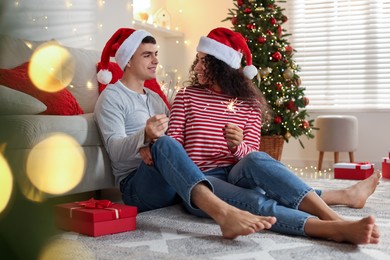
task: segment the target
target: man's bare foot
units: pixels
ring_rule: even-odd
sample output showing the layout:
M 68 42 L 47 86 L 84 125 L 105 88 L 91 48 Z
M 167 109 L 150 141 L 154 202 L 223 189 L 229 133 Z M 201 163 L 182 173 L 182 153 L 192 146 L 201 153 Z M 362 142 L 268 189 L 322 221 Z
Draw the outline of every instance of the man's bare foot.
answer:
M 375 244 L 379 243 L 379 233 L 377 229 L 374 236 L 373 234 L 375 226 L 375 220 L 373 216 L 369 216 L 357 221 L 336 221 L 334 227 L 334 234 L 330 236 L 330 239 L 339 242 L 348 242 L 354 244 L 368 244 L 370 243 Z
M 239 236 L 244 235 L 248 235 L 262 230 L 271 228 L 272 225 L 276 223 L 276 217 L 267 217 L 254 215 L 249 212 L 240 210 L 234 207 L 230 207 L 225 211 L 226 212 L 214 220 L 219 224 L 224 238 L 233 239 Z
M 367 200 L 373 193 L 375 191 L 380 179 L 381 175 L 380 173 L 374 173 L 374 174 L 370 176 L 370 177 L 355 184 L 345 189 L 346 198 L 346 205 L 352 208 L 362 208 L 364 207 Z

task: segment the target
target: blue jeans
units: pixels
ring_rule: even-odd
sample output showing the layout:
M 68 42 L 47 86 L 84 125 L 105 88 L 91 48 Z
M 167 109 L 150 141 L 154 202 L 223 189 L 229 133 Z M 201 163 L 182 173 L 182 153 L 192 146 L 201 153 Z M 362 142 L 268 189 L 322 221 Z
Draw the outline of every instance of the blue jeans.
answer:
M 198 183 L 203 182 L 209 186 L 219 198 L 236 207 L 258 215 L 277 217 L 277 222 L 272 226 L 271 230 L 281 233 L 296 235 L 305 235 L 304 226 L 308 218 L 313 216 L 297 209 L 304 197 L 313 190 L 298 177 L 292 173 L 280 162 L 261 152 L 254 152 L 250 153 L 233 166 L 216 169 L 202 173 L 187 155 L 182 146 L 170 137 L 165 136 L 158 139 L 151 149 L 154 165 L 150 166 L 142 163 L 137 171 L 129 175 L 123 182 L 121 188 L 123 201 L 127 204 L 137 206 L 140 212 L 172 205 L 179 202 L 181 197 L 189 213 L 199 216 L 208 216 L 191 203 L 190 196 L 192 189 Z
M 299 177 L 294 174 L 284 165 L 267 154 L 262 152 L 251 152 L 236 164 L 228 167 L 215 169 L 205 172 L 205 174 L 214 187 L 214 193 L 220 198 L 230 204 L 240 209 L 248 211 L 255 215 L 274 216 L 277 218 L 277 222 L 272 226 L 271 230 L 284 234 L 299 235 L 305 235 L 304 230 L 304 226 L 308 218 L 313 216 L 297 209 L 303 199 L 308 193 L 314 190 L 303 182 Z M 187 208 L 192 214 L 200 216 L 205 216 L 205 214 L 199 210 Z M 322 191 L 315 191 L 320 195 Z
M 150 166 L 142 162 L 137 170 L 133 172 L 121 182 L 121 186 L 122 198 L 125 204 L 137 206 L 139 212 L 156 209 L 179 203 L 183 200 L 189 207 L 196 208 L 191 202 L 190 194 L 191 195 L 192 188 L 202 181 L 213 190 L 212 186 L 205 176 L 188 156 L 182 145 L 172 138 L 168 136 L 162 136 L 152 145 L 151 150 L 154 165 Z

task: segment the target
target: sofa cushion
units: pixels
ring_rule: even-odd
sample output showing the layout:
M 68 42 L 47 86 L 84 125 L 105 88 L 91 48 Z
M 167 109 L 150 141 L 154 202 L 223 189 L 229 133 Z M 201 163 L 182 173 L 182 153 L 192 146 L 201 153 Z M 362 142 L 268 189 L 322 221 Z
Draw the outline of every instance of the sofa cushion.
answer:
M 2 126 L 0 129 L 0 143 L 7 143 L 7 149 L 31 149 L 36 144 L 48 136 L 54 133 L 59 132 L 70 135 L 72 137 L 82 146 L 91 146 L 102 145 L 101 139 L 95 122 L 93 118 L 93 113 L 71 116 L 39 115 L 17 115 L 1 116 L 0 118 Z
M 24 63 L 29 61 L 31 57 L 34 50 L 42 44 L 48 41 L 33 41 L 15 38 L 7 35 L 0 35 L 0 68 L 5 69 L 10 69 L 19 66 Z M 55 41 L 54 39 L 50 41 Z
M 82 108 L 78 104 L 76 100 L 70 92 L 66 89 L 53 93 L 44 92 L 35 87 L 29 78 L 28 73 L 28 63 L 25 63 L 20 66 L 13 69 L 0 69 L 0 84 L 25 93 L 30 95 L 36 98 L 42 102 L 47 106 L 47 110 L 41 114 L 52 115 L 73 115 L 82 114 L 83 112 Z
M 44 112 L 47 108 L 47 106 L 37 99 L 29 95 L 19 91 L 0 85 L 0 115 L 27 115 L 38 114 Z
M 63 46 L 73 56 L 76 65 L 75 70 L 75 74 L 70 84 L 67 88 L 73 95 L 76 99 L 79 105 L 81 106 L 85 113 L 90 113 L 94 111 L 94 107 L 99 95 L 97 78 L 96 77 L 96 65 L 101 56 L 99 51 L 83 49 L 79 48 L 74 48 Z

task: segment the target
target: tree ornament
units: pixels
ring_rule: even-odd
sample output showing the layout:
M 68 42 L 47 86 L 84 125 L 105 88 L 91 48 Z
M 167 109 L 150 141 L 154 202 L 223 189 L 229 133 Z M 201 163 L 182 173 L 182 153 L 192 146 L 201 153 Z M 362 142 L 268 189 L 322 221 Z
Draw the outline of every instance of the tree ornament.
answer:
M 237 0 L 237 4 L 238 6 L 242 6 L 244 4 L 244 0 Z
M 261 76 L 262 77 L 264 78 L 268 76 L 272 71 L 272 69 L 268 67 L 261 67 L 259 71 L 259 72 Z
M 293 100 L 290 100 L 290 101 L 286 103 L 286 108 L 291 111 L 293 111 L 295 107 L 295 104 Z
M 310 101 L 309 98 L 305 97 L 303 97 L 304 106 L 307 106 L 308 105 Z
M 250 8 L 245 8 L 244 11 L 245 14 L 250 14 L 252 11 L 252 9 Z
M 278 25 L 277 32 L 278 38 L 281 38 L 282 34 L 282 29 L 281 25 Z
M 282 120 L 283 119 L 279 116 L 276 116 L 274 119 L 274 123 L 277 124 L 281 124 Z
M 255 3 L 257 1 L 255 0 L 248 0 L 249 3 Z
M 294 71 L 290 68 L 288 68 L 283 72 L 283 76 L 286 80 L 290 80 L 292 79 L 294 75 Z
M 255 10 L 257 12 L 263 12 L 265 10 L 264 7 L 256 7 Z
M 247 28 L 250 30 L 255 30 L 256 28 L 254 24 L 251 23 L 247 25 Z
M 299 77 L 294 78 L 292 80 L 294 85 L 298 87 L 301 85 L 301 78 Z
M 305 129 L 309 129 L 310 128 L 310 124 L 308 120 L 304 120 L 301 125 L 302 128 Z
M 275 101 L 275 104 L 279 107 L 283 105 L 284 101 L 282 97 L 278 99 Z
M 273 53 L 271 57 L 272 57 L 272 61 L 277 62 L 281 60 L 282 59 L 282 55 L 281 53 L 277 51 L 278 52 Z
M 282 85 L 283 86 L 281 82 L 276 82 L 278 83 L 275 83 L 276 90 L 279 91 L 282 89 Z
M 266 42 L 266 37 L 260 36 L 262 37 L 258 37 L 258 43 L 263 44 Z
M 285 51 L 287 55 L 291 55 L 293 51 L 293 48 L 291 46 L 287 45 L 286 47 L 285 45 Z
M 288 20 L 287 16 L 284 15 L 283 14 L 281 19 L 283 23 L 287 22 Z
M 277 22 L 277 20 L 273 17 L 272 16 L 269 20 L 269 22 L 272 24 L 270 25 L 275 25 Z
M 284 137 L 286 138 L 284 139 L 288 139 L 287 140 L 291 138 L 291 133 L 288 131 L 287 131 Z
M 237 17 L 233 17 L 231 20 L 231 22 L 233 25 L 237 25 Z

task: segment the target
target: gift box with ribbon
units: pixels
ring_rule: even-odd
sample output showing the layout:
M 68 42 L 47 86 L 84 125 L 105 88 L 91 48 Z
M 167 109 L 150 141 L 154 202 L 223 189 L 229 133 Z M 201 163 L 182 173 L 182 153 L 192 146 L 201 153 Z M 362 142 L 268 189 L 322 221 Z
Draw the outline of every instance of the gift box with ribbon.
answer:
M 78 202 L 55 205 L 55 222 L 58 228 L 68 231 L 72 231 L 94 237 L 128 231 L 136 229 L 136 223 L 137 207 L 129 206 L 123 204 L 113 203 L 108 200 L 96 200 L 92 198 L 90 200 Z
M 390 154 L 389 157 L 384 157 L 382 163 L 382 177 L 385 178 L 389 178 L 390 180 Z
M 334 178 L 337 179 L 344 179 L 361 180 L 365 179 L 372 175 L 374 171 L 374 164 L 373 164 L 369 162 L 357 162 L 355 163 L 338 163 L 334 164 Z

